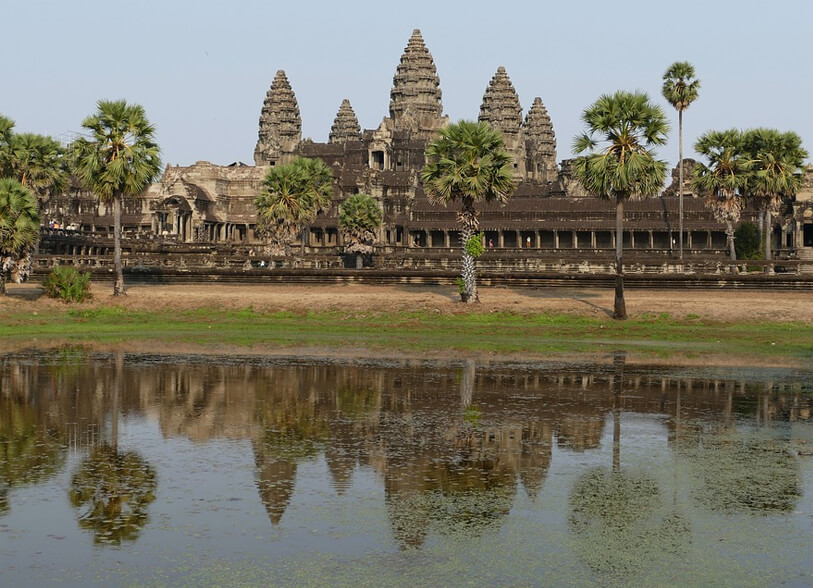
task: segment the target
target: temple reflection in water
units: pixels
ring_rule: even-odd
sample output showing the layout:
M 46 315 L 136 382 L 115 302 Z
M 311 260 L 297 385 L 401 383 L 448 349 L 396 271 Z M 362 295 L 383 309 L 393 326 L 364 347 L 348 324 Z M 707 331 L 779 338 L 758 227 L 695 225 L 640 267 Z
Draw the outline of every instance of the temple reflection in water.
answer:
M 256 486 L 271 523 L 280 524 L 295 491 L 300 464 L 323 456 L 335 493 L 348 491 L 358 470 L 372 470 L 383 486 L 392 533 L 402 548 L 421 546 L 430 532 L 475 534 L 497 524 L 509 513 L 519 488 L 534 500 L 543 485 L 557 447 L 562 452 L 584 452 L 599 448 L 608 420 L 618 421 L 618 412 L 655 415 L 665 425 L 670 445 L 695 465 L 697 476 L 712 476 L 697 447 L 715 447 L 735 461 L 767 454 L 748 439 L 753 430 L 768 424 L 785 423 L 785 439 L 773 439 L 773 469 L 766 475 L 784 480 L 775 501 L 743 496 L 740 501 L 757 509 L 791 509 L 799 492 L 797 474 L 785 448 L 792 440 L 790 424 L 810 422 L 811 397 L 801 383 L 677 377 L 639 370 L 621 375 L 610 363 L 591 367 L 505 366 L 464 362 L 451 367 L 418 361 L 376 367 L 335 363 L 310 364 L 294 361 L 267 362 L 255 359 L 184 357 L 164 362 L 147 356 L 86 358 L 69 350 L 35 358 L 6 356 L 2 361 L 0 406 L 0 515 L 13 507 L 7 498 L 11 488 L 39 483 L 63 468 L 69 451 L 84 452 L 87 461 L 75 471 L 71 500 L 77 508 L 109 486 L 108 477 L 142 486 L 126 490 L 131 503 L 111 495 L 86 507 L 79 520 L 87 529 L 98 521 L 118 520 L 118 528 L 97 530 L 101 539 L 134 540 L 145 523 L 158 483 L 149 464 L 133 450 L 123 456 L 115 452 L 118 420 L 132 415 L 157 423 L 164 438 L 182 436 L 197 444 L 220 438 L 249 440 L 254 453 Z M 736 508 L 737 497 L 720 504 L 714 484 L 707 492 L 698 491 L 698 502 L 710 508 Z M 737 484 L 735 472 L 718 484 Z

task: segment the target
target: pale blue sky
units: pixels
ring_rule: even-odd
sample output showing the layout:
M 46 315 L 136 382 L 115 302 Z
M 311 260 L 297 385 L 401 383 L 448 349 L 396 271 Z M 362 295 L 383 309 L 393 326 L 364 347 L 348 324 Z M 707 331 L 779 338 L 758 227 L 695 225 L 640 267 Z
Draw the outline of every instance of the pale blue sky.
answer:
M 262 101 L 277 69 L 285 69 L 300 105 L 304 136 L 324 142 L 342 99 L 349 98 L 363 128 L 376 128 L 387 114 L 392 77 L 412 30 L 419 27 L 439 71 L 445 112 L 452 120 L 477 117 L 484 90 L 499 65 L 505 66 L 526 113 L 536 95 L 541 97 L 551 115 L 558 142 L 558 160 L 569 157 L 573 138 L 582 128 L 580 113 L 602 93 L 640 89 L 664 106 L 675 126 L 668 146 L 659 153 L 673 165 L 677 162 L 677 114 L 659 95 L 663 72 L 674 60 L 692 61 L 702 82 L 700 97 L 685 114 L 685 152 L 691 157 L 694 139 L 706 130 L 763 126 L 799 132 L 808 151 L 813 152 L 813 3 L 809 0 L 684 0 L 680 2 L 567 0 L 521 2 L 391 1 L 226 1 L 8 0 L 2 10 L 0 112 L 16 121 L 16 130 L 55 135 L 80 130 L 81 120 L 94 111 L 96 100 L 123 98 L 143 105 L 156 128 L 164 162 L 185 165 L 201 159 L 224 165 L 236 160 L 251 162 Z

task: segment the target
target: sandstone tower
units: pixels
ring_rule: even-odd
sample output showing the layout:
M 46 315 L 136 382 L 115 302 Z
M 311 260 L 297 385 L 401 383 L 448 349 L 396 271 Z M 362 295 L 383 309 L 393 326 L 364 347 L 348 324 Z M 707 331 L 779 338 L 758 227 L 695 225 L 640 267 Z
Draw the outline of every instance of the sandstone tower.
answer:
M 359 141 L 361 138 L 361 128 L 354 111 L 348 99 L 343 99 L 330 131 L 328 143 L 343 143 L 347 141 Z
M 490 82 L 484 94 L 478 121 L 487 121 L 495 128 L 502 132 L 507 151 L 511 154 L 514 160 L 514 173 L 517 178 L 525 177 L 525 144 L 522 126 L 522 110 L 518 96 L 508 76 L 504 67 L 500 66 Z
M 523 126 L 525 137 L 525 147 L 527 156 L 526 163 L 526 174 L 529 179 L 534 179 L 544 182 L 555 182 L 558 177 L 555 136 L 551 120 L 541 98 L 536 97 L 525 119 Z
M 437 130 L 448 123 L 448 117 L 444 117 L 442 113 L 440 82 L 433 59 L 426 46 L 419 30 L 414 29 L 395 72 L 390 98 L 389 113 L 394 125 L 394 130 L 409 130 L 413 139 L 430 140 Z
M 260 117 L 258 139 L 254 153 L 254 160 L 256 165 L 274 165 L 278 163 L 284 163 L 291 158 L 293 153 L 301 141 L 301 121 L 299 107 L 294 93 L 284 71 L 278 70 L 264 101 Z

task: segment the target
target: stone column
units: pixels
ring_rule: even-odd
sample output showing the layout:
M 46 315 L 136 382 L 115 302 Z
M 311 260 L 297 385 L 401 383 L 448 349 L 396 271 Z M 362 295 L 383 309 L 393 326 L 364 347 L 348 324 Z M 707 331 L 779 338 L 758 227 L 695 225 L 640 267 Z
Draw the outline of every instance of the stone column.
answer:
M 559 237 L 558 230 L 553 230 L 554 249 L 559 250 Z
M 498 247 L 500 248 L 504 248 L 505 244 L 504 239 L 504 232 L 501 228 L 498 232 Z

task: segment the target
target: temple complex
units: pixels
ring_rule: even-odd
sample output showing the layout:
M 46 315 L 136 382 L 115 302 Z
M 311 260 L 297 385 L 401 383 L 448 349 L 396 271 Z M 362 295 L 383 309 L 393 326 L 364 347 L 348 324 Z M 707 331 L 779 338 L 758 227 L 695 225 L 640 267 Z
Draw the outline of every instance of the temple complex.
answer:
M 419 30 L 414 30 L 393 76 L 388 115 L 375 129 L 362 129 L 349 99 L 341 99 L 326 144 L 302 138 L 302 122 L 296 94 L 283 70 L 277 71 L 261 106 L 253 166 L 239 162 L 223 166 L 201 161 L 189 166 L 168 166 L 159 181 L 138 198 L 127 200 L 122 222 L 125 238 L 182 244 L 239 246 L 261 256 L 264 242 L 255 232 L 256 212 L 254 204 L 268 167 L 287 163 L 296 157 L 320 158 L 334 171 L 333 205 L 307 228 L 294 248 L 298 255 L 339 254 L 343 243 L 338 230 L 338 205 L 351 194 L 368 193 L 380 203 L 384 215 L 375 252 L 380 259 L 399 254 L 418 259 L 429 249 L 448 249 L 459 246 L 456 209 L 432 205 L 424 194 L 419 177 L 427 144 L 450 119 L 443 114 L 441 84 L 435 64 Z M 479 207 L 486 248 L 526 254 L 607 257 L 615 247 L 614 204 L 590 196 L 572 176 L 570 160 L 557 162 L 555 133 L 551 118 L 541 98 L 536 96 L 524 117 L 522 104 L 505 67 L 500 66 L 485 86 L 478 118 L 500 130 L 512 157 L 517 188 L 506 207 L 490 204 Z M 624 247 L 648 255 L 672 258 L 677 240 L 677 173 L 662 196 L 626 205 Z M 813 168 L 809 166 L 804 189 L 776 215 L 772 247 L 778 256 L 813 258 Z M 715 258 L 724 262 L 727 248 L 724 230 L 685 181 L 684 245 L 688 259 Z M 85 234 L 110 234 L 113 219 L 108 208 L 77 187 L 48 203 L 42 216 Z M 742 220 L 755 220 L 754 214 L 747 209 Z

